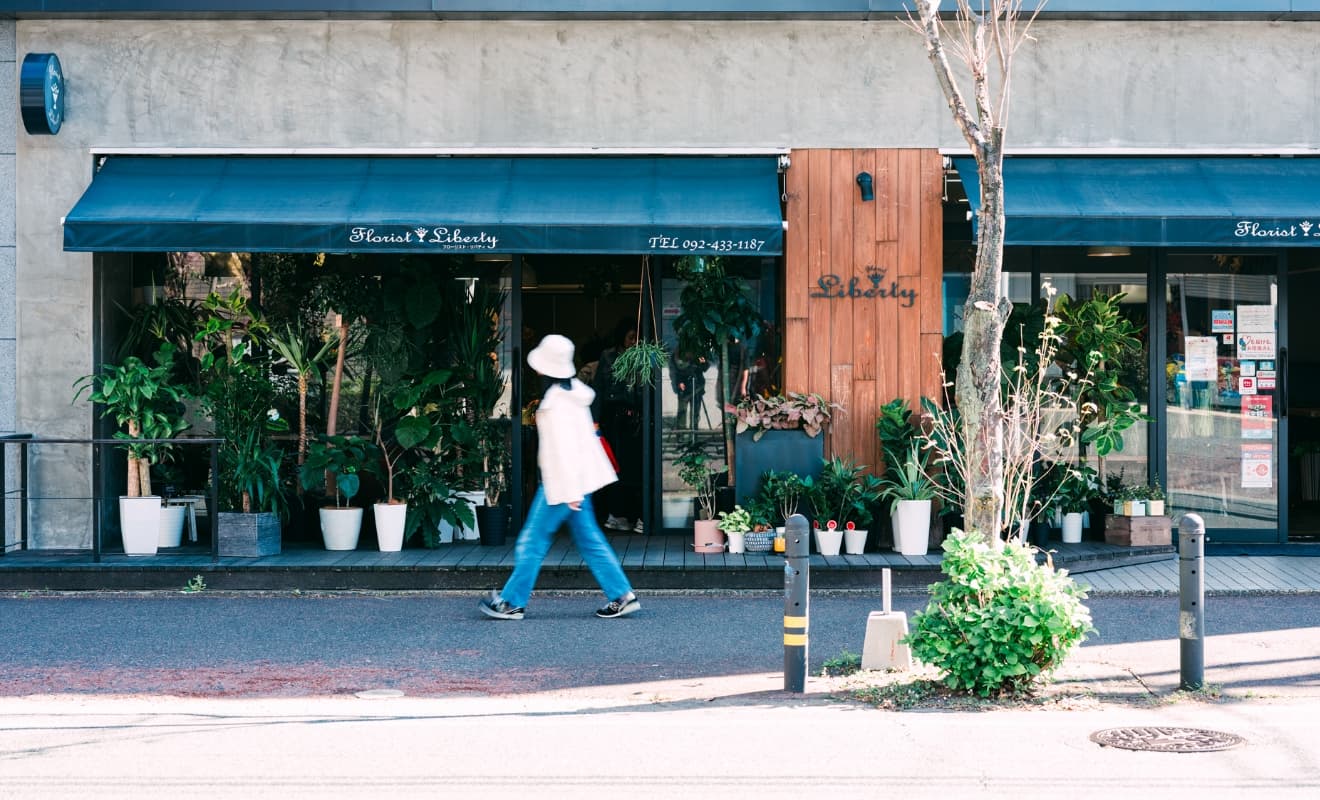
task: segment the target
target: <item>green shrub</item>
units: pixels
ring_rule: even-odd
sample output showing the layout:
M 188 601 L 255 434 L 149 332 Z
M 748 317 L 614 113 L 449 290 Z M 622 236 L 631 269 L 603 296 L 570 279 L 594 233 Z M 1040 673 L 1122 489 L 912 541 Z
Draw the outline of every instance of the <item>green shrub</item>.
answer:
M 944 681 L 952 690 L 987 695 L 1024 692 L 1057 667 L 1092 630 L 1090 612 L 1083 603 L 1086 593 L 1063 571 L 1035 563 L 1031 550 L 1012 544 L 991 548 L 977 535 L 956 531 L 945 542 L 942 570 L 948 579 L 932 586 L 930 602 L 925 611 L 914 615 L 911 633 L 906 638 L 914 657 L 944 673 Z

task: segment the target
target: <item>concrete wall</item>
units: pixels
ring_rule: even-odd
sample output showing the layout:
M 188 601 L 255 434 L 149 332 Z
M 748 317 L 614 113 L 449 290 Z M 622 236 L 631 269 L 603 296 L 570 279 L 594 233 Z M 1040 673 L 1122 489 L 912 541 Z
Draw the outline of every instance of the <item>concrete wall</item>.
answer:
M 60 221 L 90 180 L 89 147 L 714 147 L 888 148 L 960 146 L 918 38 L 898 22 L 768 21 L 542 21 L 538 22 L 19 20 L 16 52 L 53 51 L 60 55 L 67 82 L 67 121 L 57 137 L 0 134 L 0 289 L 16 245 L 17 372 L 22 377 L 7 425 L 49 436 L 87 436 L 91 410 L 69 404 L 71 382 L 92 370 L 91 255 L 63 253 Z M 1020 62 L 1009 139 L 1012 147 L 1274 148 L 1312 145 L 1320 139 L 1320 22 L 1071 22 L 1040 23 Z M 51 485 L 89 485 L 86 460 L 49 455 L 41 479 Z M 5 426 L 5 364 L 14 364 L 14 318 L 0 298 L 0 426 Z M 14 60 L 13 37 L 0 27 L 0 59 Z M 33 534 L 49 546 L 76 546 L 65 534 Z M 11 224 L 17 192 L 17 237 Z

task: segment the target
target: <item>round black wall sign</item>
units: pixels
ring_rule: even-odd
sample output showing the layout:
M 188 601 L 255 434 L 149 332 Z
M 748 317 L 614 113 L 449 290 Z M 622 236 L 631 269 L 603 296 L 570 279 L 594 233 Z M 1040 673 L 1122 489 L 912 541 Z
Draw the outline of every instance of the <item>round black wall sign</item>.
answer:
M 64 79 L 58 57 L 52 53 L 29 53 L 23 60 L 20 76 L 20 104 L 22 120 L 27 133 L 53 135 L 59 132 L 64 117 L 65 94 Z

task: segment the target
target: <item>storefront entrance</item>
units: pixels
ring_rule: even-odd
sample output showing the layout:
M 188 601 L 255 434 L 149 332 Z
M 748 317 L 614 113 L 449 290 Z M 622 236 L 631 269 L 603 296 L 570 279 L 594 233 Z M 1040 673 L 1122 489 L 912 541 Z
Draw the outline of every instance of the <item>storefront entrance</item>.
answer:
M 1163 362 L 1163 409 L 1158 409 L 1163 435 L 1159 438 L 1171 514 L 1197 513 L 1204 519 L 1209 536 L 1218 541 L 1284 542 L 1288 528 L 1288 465 L 1287 326 L 1282 313 L 1285 258 L 1277 255 L 1168 253 L 1160 259 L 1165 287 L 1163 293 L 1166 353 Z

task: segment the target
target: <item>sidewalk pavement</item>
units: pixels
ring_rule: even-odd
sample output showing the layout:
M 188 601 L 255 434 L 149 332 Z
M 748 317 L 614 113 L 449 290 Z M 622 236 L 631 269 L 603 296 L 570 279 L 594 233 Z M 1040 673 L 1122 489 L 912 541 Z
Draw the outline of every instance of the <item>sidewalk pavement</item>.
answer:
M 1208 556 L 1205 560 L 1205 589 L 1208 594 L 1231 595 L 1276 594 L 1320 594 L 1320 558 L 1283 556 Z M 1077 581 L 1090 587 L 1092 595 L 1153 594 L 1177 594 L 1179 590 L 1179 561 L 1176 555 L 1166 560 L 1129 566 L 1087 571 L 1074 576 Z

